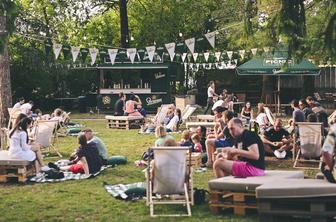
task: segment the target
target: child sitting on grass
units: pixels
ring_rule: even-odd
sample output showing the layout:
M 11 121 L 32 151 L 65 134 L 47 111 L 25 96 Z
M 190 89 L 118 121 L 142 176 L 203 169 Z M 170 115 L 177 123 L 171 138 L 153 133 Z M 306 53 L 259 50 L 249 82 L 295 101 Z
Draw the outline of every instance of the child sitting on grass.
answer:
M 202 146 L 200 142 L 201 142 L 201 139 L 199 135 L 195 133 L 195 135 L 194 133 L 191 137 L 192 143 L 193 141 L 194 147 L 193 152 L 196 152 L 201 153 L 202 151 Z

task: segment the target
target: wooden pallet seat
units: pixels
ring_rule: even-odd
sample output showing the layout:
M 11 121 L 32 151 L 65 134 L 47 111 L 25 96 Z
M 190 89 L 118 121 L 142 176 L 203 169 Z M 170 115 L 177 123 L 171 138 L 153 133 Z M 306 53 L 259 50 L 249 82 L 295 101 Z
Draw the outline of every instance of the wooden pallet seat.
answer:
M 104 117 L 107 121 L 107 126 L 108 128 L 125 129 L 129 130 L 130 129 L 139 129 L 142 124 L 144 124 L 144 117 L 140 116 L 116 116 L 108 115 Z
M 255 192 L 256 188 L 262 185 L 269 182 L 273 182 L 277 180 L 282 179 L 304 178 L 304 171 L 281 171 L 275 170 L 273 171 L 265 171 L 265 176 L 242 178 L 236 178 L 231 176 L 210 180 L 208 184 L 210 189 L 210 208 L 213 213 L 218 213 L 220 209 L 226 209 L 228 208 L 233 209 L 234 213 L 237 214 L 244 215 L 246 211 L 251 209 L 256 211 L 257 207 L 256 198 Z
M 294 220 L 301 221 L 299 220 L 322 222 L 328 221 L 332 219 L 336 216 L 336 185 L 323 180 L 313 179 L 293 179 L 289 181 L 287 180 L 281 180 L 271 183 L 271 182 L 263 184 L 256 189 L 256 196 L 258 200 L 258 209 L 260 216 L 260 221 L 265 221 L 269 222 L 276 221 L 290 221 Z
M 9 155 L 8 151 L 0 151 L 0 182 L 8 182 L 11 180 L 16 180 L 19 182 L 26 182 L 27 178 L 36 174 L 35 168 L 33 162 L 22 160 L 16 159 L 12 159 Z

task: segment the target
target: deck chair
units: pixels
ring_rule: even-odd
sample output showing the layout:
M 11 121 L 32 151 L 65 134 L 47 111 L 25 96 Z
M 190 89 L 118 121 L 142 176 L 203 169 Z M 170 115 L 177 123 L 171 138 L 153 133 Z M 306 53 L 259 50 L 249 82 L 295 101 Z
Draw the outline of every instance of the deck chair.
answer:
M 298 122 L 296 124 L 298 128 L 298 132 L 299 132 L 298 136 L 299 137 L 295 136 L 294 143 L 293 154 L 293 158 L 295 158 L 293 168 L 315 169 L 320 169 L 322 163 L 320 158 L 321 154 L 321 150 L 323 142 L 323 127 L 322 123 Z M 318 167 L 313 167 L 314 163 Z
M 52 149 L 56 152 L 59 157 L 63 157 L 62 156 L 58 149 L 58 143 L 57 132 L 56 127 L 57 129 L 58 121 L 56 120 L 47 120 L 43 121 L 38 121 L 37 124 L 35 131 L 35 135 L 34 138 L 35 142 L 41 145 L 41 148 L 48 148 L 49 153 L 51 148 Z
M 183 111 L 182 114 L 182 123 L 184 123 L 188 120 L 189 120 L 191 116 L 195 111 L 198 108 L 195 106 L 187 105 Z
M 274 125 L 275 119 L 274 115 L 273 114 L 269 108 L 270 107 L 264 107 L 265 112 L 269 121 L 271 125 Z
M 175 104 L 162 104 L 160 110 L 158 114 L 157 112 L 156 118 L 157 119 L 153 120 L 154 125 L 156 126 L 160 125 L 164 122 L 164 118 L 165 118 L 168 111 L 169 106 L 173 105 Z
M 154 147 L 152 149 L 154 153 L 154 162 L 150 158 L 147 170 L 147 204 L 150 208 L 150 216 L 154 217 L 159 216 L 191 216 L 191 205 L 193 205 L 193 196 L 192 194 L 193 190 L 192 177 L 191 158 L 191 151 L 186 162 L 186 155 L 190 147 Z M 185 205 L 188 213 L 184 214 L 162 214 L 158 215 L 154 214 L 154 205 L 166 205 L 177 204 Z M 160 195 L 162 199 L 153 198 L 153 194 Z
M 22 109 L 18 108 L 8 108 L 9 116 L 10 116 L 8 124 L 8 127 L 6 128 L 10 129 L 14 127 L 13 126 L 15 122 L 16 119 L 21 112 L 22 114 Z
M 332 120 L 336 119 L 336 110 L 334 110 L 334 111 L 328 118 L 328 123 L 330 124 Z

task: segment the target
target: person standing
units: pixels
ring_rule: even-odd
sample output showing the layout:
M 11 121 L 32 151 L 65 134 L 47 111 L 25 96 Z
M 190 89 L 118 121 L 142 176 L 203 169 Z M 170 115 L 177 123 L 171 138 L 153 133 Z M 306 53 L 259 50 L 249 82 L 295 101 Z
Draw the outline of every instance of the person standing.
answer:
M 25 115 L 30 116 L 32 112 L 32 108 L 34 105 L 33 101 L 31 100 L 27 103 L 22 104 L 20 108 L 22 109 L 22 113 L 27 114 Z
M 218 96 L 215 92 L 215 83 L 214 81 L 210 81 L 208 86 L 207 95 L 208 97 L 207 102 L 207 106 L 205 110 L 204 114 L 208 114 L 207 113 L 210 108 L 211 111 L 211 109 L 214 104 L 214 96 Z
M 18 100 L 17 104 L 16 102 L 15 105 L 14 104 L 13 109 L 17 109 L 21 107 L 25 102 L 25 99 L 22 97 L 21 96 Z

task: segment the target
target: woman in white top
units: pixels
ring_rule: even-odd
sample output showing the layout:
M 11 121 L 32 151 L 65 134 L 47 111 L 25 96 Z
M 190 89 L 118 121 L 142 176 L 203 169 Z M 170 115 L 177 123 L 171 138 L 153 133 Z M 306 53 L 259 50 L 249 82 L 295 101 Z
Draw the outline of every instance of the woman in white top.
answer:
M 9 149 L 9 154 L 11 158 L 29 161 L 35 161 L 36 171 L 38 172 L 42 169 L 44 165 L 42 159 L 42 155 L 40 149 L 40 145 L 38 144 L 29 144 L 28 141 L 29 141 L 28 136 L 27 129 L 31 126 L 32 122 L 31 118 L 26 117 L 22 119 L 21 119 L 10 132 L 9 135 L 9 140 L 10 144 Z
M 258 114 L 255 120 L 258 123 L 260 131 L 263 132 L 265 128 L 267 128 L 269 125 L 269 120 L 266 113 L 265 114 L 264 105 L 263 103 L 258 103 Z
M 166 127 L 167 132 L 172 132 L 177 131 L 179 123 L 181 120 L 181 110 L 177 108 L 175 111 L 173 118 L 171 119 L 165 127 Z
M 214 81 L 210 81 L 208 86 L 207 95 L 208 97 L 207 102 L 207 106 L 205 110 L 204 114 L 208 114 L 207 113 L 210 108 L 211 111 L 211 109 L 214 104 L 214 96 L 218 96 L 215 92 L 215 83 Z

